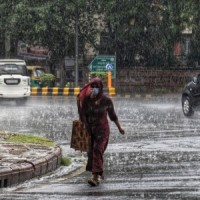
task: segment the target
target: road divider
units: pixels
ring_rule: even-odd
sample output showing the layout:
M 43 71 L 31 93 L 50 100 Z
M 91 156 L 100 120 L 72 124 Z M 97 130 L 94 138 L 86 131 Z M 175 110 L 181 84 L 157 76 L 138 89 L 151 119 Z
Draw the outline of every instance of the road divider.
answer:
M 19 162 L 15 161 L 16 154 L 15 156 L 13 153 L 13 158 L 10 158 L 10 160 L 7 160 L 7 165 L 2 165 L 0 168 L 0 188 L 3 188 L 18 184 L 31 179 L 35 177 L 39 177 L 42 175 L 46 174 L 55 170 L 60 167 L 61 163 L 62 152 L 61 148 L 57 146 L 58 147 L 56 147 L 52 149 L 46 149 L 46 155 L 41 156 L 43 155 L 38 154 L 38 158 L 31 158 L 31 156 Z M 41 147 L 39 145 L 37 150 L 37 145 L 36 144 L 34 148 L 32 151 L 34 150 L 35 152 L 39 151 Z M 0 143 L 0 147 L 5 147 L 5 143 Z M 33 148 L 33 147 L 25 145 L 26 148 L 29 149 Z M 7 147 L 7 151 L 9 151 L 8 145 Z
M 63 87 L 65 88 L 53 87 L 46 87 L 40 88 L 36 87 L 32 87 L 31 90 L 31 95 L 34 96 L 63 96 L 74 95 L 78 95 L 80 92 L 81 88 L 77 87 L 78 88 L 69 88 Z M 104 92 L 109 95 L 112 96 L 116 95 L 116 92 L 114 87 L 110 87 L 112 88 L 104 88 Z

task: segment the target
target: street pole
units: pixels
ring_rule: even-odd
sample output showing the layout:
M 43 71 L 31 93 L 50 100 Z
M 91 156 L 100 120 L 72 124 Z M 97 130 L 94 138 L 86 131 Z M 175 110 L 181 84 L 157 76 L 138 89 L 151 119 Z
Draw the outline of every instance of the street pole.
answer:
M 75 87 L 78 87 L 78 8 L 76 5 L 76 14 L 75 29 Z

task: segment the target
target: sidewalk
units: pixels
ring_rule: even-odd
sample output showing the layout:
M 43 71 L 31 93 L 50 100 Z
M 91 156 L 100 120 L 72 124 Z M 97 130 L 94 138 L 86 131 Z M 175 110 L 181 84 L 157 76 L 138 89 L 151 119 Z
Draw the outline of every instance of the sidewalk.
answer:
M 43 175 L 56 169 L 60 166 L 62 153 L 60 146 L 53 147 L 49 147 L 41 145 L 31 144 L 19 144 L 7 142 L 4 141 L 5 134 L 0 134 L 0 188 L 7 187 L 20 183 L 35 177 Z

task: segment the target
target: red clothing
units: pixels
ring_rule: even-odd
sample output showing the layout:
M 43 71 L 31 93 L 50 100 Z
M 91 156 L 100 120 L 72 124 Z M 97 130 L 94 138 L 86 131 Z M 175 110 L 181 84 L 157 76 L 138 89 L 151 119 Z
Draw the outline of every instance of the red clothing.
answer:
M 85 118 L 86 122 L 86 126 L 91 137 L 91 143 L 88 154 L 88 161 L 86 169 L 87 171 L 91 171 L 94 173 L 100 173 L 100 176 L 103 172 L 103 155 L 107 147 L 108 142 L 109 138 L 110 130 L 108 122 L 107 115 L 109 116 L 110 120 L 114 121 L 117 120 L 117 116 L 114 110 L 113 104 L 111 99 L 106 96 L 103 95 L 100 100 L 96 102 L 88 96 L 85 100 L 85 102 L 83 105 L 83 111 Z
M 93 78 L 91 82 L 82 89 L 78 100 L 78 109 L 80 118 L 85 124 L 88 131 L 90 135 L 90 145 L 88 153 L 88 160 L 86 168 L 87 171 L 91 171 L 94 173 L 101 175 L 103 174 L 103 155 L 107 147 L 110 131 L 107 114 L 112 122 L 118 120 L 117 116 L 115 112 L 112 100 L 108 97 L 103 94 L 103 85 L 101 79 L 97 78 Z M 92 83 L 96 83 L 100 89 L 99 94 L 95 98 L 91 98 L 90 93 L 90 87 Z

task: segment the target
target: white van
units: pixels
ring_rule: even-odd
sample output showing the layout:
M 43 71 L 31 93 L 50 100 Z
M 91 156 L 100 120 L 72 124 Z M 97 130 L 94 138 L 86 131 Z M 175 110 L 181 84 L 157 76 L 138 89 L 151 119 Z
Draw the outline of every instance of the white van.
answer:
M 0 99 L 16 100 L 16 104 L 20 104 L 24 103 L 31 94 L 30 83 L 30 78 L 28 75 L 26 64 L 27 63 L 23 60 L 17 59 L 0 59 Z

